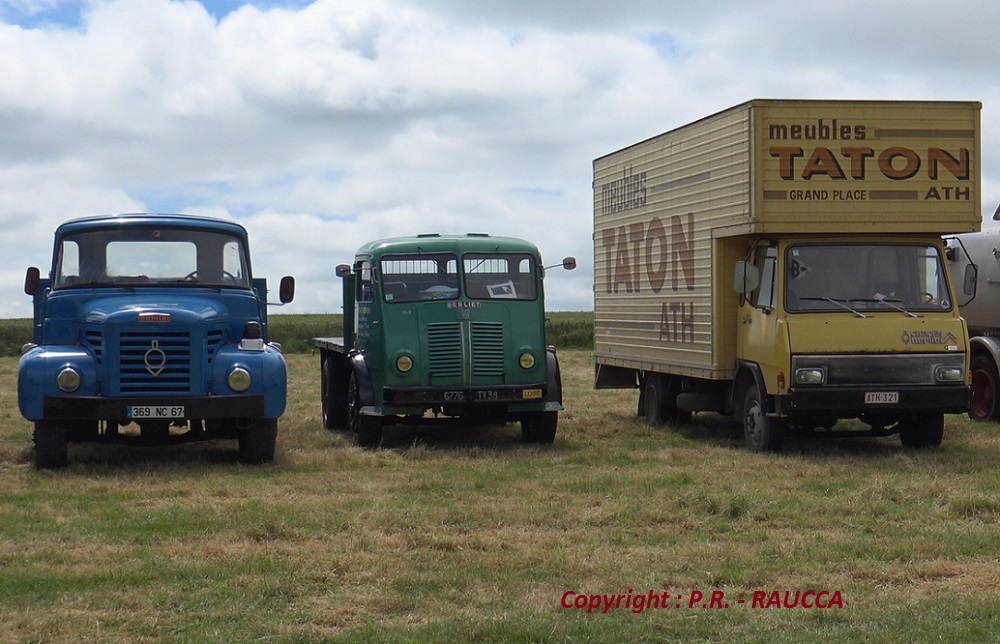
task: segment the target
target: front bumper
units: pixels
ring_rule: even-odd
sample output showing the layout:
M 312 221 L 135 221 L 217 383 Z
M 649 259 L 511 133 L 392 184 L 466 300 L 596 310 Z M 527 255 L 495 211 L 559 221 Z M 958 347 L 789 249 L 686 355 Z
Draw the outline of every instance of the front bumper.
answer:
M 773 397 L 773 410 L 776 415 L 787 416 L 796 413 L 830 413 L 849 418 L 856 414 L 888 414 L 914 412 L 953 413 L 966 413 L 970 399 L 970 388 L 965 385 L 929 385 L 925 386 L 836 387 L 798 388 L 787 394 L 778 394 Z M 898 393 L 898 400 L 893 403 L 865 403 L 866 393 Z
M 145 397 L 125 398 L 94 397 L 88 396 L 65 397 L 45 396 L 44 401 L 44 415 L 46 419 L 61 420 L 86 419 L 130 422 L 129 407 L 138 406 L 167 407 L 184 407 L 183 419 L 240 418 L 256 418 L 265 416 L 265 395 L 228 395 L 219 396 L 152 398 Z

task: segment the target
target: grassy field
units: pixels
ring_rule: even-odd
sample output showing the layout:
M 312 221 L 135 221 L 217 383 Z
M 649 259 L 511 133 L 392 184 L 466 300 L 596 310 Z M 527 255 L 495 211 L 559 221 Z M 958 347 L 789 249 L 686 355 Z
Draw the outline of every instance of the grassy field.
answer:
M 832 441 L 791 440 L 782 455 L 747 453 L 732 419 L 700 413 L 689 426 L 649 428 L 635 418 L 635 391 L 594 391 L 589 350 L 561 350 L 566 404 L 553 446 L 523 446 L 518 427 L 387 429 L 385 449 L 366 453 L 320 425 L 318 359 L 308 353 L 290 353 L 290 404 L 280 425 L 276 463 L 257 468 L 237 464 L 235 441 L 150 449 L 71 445 L 69 469 L 40 472 L 32 467 L 31 427 L 16 411 L 16 357 L 0 359 L 0 640 L 16 642 L 397 641 L 560 642 L 975 642 L 992 640 L 1000 630 L 1000 427 L 950 415 L 942 448 L 929 452 L 905 450 L 896 438 Z M 582 595 L 671 595 L 667 608 L 576 609 L 569 591 Z M 843 608 L 753 608 L 754 593 L 810 591 L 826 591 L 821 604 L 839 595 Z M 721 608 L 702 608 L 713 592 L 722 593 Z M 706 599 L 687 608 L 695 589 Z

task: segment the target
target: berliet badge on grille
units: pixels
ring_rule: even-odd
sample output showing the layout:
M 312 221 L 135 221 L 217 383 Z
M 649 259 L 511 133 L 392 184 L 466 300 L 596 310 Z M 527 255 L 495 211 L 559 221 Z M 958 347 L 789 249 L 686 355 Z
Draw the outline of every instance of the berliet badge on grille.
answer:
M 144 363 L 147 370 L 153 377 L 157 377 L 164 369 L 166 365 L 167 359 L 165 352 L 159 346 L 159 340 L 152 340 L 150 349 L 147 350 L 144 355 Z

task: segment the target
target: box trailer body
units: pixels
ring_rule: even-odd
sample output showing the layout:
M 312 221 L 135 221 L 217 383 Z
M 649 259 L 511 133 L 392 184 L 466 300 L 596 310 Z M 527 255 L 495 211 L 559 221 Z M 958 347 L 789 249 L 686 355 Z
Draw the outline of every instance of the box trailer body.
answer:
M 862 418 L 878 436 L 899 431 L 905 445 L 939 444 L 945 413 L 963 412 L 967 405 L 968 334 L 958 310 L 943 255 L 942 234 L 980 230 L 981 222 L 979 184 L 979 102 L 934 102 L 753 100 L 594 160 L 595 386 L 640 388 L 639 412 L 653 422 L 687 418 L 694 410 L 742 414 L 748 445 L 753 449 L 778 449 L 787 428 L 822 428 L 829 436 L 838 418 Z
M 67 465 L 67 443 L 94 442 L 162 445 L 217 438 L 238 438 L 240 459 L 250 464 L 273 460 L 278 420 L 286 405 L 286 365 L 279 345 L 268 342 L 266 280 L 252 277 L 246 229 L 234 222 L 196 216 L 140 213 L 79 218 L 57 227 L 50 274 L 43 279 L 38 268 L 28 268 L 24 290 L 34 301 L 33 340 L 24 347 L 19 365 L 18 398 L 21 415 L 34 422 L 36 465 L 45 469 Z M 287 276 L 281 282 L 281 302 L 292 301 L 295 282 Z
M 556 352 L 546 341 L 543 277 L 545 272 L 536 245 L 524 240 L 480 234 L 454 235 L 429 234 L 372 241 L 358 249 L 353 265 L 337 267 L 343 284 L 345 338 L 313 338 L 311 343 L 320 353 L 322 411 L 326 428 L 348 430 L 362 447 L 377 447 L 381 442 L 383 425 L 397 422 L 414 423 L 456 418 L 465 424 L 519 420 L 525 442 L 552 443 L 562 405 L 561 380 Z M 574 258 L 565 258 L 562 266 L 575 268 Z

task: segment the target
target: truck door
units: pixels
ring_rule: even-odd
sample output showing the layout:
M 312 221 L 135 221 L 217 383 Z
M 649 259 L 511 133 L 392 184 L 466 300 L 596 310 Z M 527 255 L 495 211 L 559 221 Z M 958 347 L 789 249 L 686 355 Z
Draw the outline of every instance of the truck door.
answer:
M 776 374 L 782 369 L 783 357 L 788 352 L 784 321 L 778 309 L 779 250 L 777 242 L 764 241 L 757 244 L 751 254 L 752 261 L 759 272 L 760 280 L 756 288 L 741 299 L 737 322 L 737 357 L 759 365 L 764 376 L 768 394 L 776 393 L 777 387 Z

